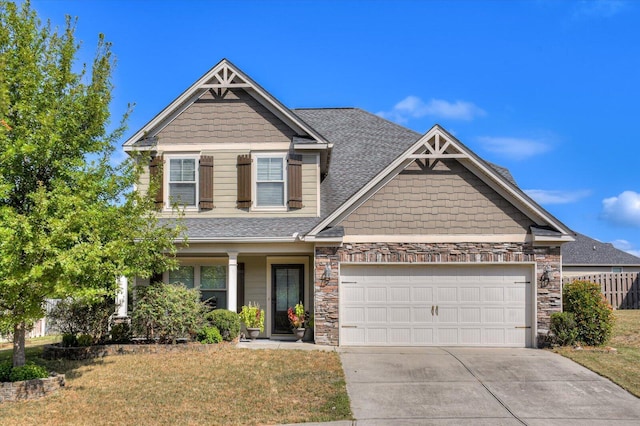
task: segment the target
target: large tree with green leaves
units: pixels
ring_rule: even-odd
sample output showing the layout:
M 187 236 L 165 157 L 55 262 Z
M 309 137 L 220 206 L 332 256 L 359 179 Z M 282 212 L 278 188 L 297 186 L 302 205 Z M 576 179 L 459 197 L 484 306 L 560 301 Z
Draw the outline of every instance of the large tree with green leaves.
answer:
M 132 190 L 141 172 L 139 159 L 132 158 L 114 166 L 112 161 L 113 145 L 122 136 L 126 114 L 115 130 L 109 131 L 113 60 L 110 45 L 100 34 L 93 64 L 81 66 L 76 63 L 79 46 L 74 36 L 76 22 L 67 16 L 65 28 L 55 30 L 50 23 L 42 24 L 28 1 L 20 5 L 0 0 L 0 332 L 14 333 L 14 367 L 25 363 L 25 332 L 43 313 L 44 299 L 81 293 L 98 294 L 115 294 L 117 276 L 147 276 L 174 266 L 174 243 L 179 231 L 158 226 L 152 210 L 153 200 Z

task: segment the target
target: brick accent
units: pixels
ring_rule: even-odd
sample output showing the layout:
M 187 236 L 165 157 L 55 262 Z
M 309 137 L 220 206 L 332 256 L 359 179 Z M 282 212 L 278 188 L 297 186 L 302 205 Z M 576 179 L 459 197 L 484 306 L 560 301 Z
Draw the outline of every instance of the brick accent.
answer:
M 27 400 L 40 398 L 56 391 L 61 387 L 65 386 L 65 376 L 61 374 L 42 379 L 36 379 L 25 381 L 0 383 L 0 403 L 7 401 Z
M 561 311 L 561 259 L 559 247 L 534 247 L 528 243 L 356 243 L 345 244 L 341 247 L 315 247 L 315 339 L 318 344 L 339 345 L 339 292 L 338 279 L 340 262 L 361 263 L 432 263 L 436 264 L 459 263 L 513 263 L 530 262 L 535 264 L 535 273 L 537 293 L 537 323 L 538 335 L 546 335 L 549 327 L 551 313 Z M 327 281 L 322 278 L 327 264 L 331 269 L 331 276 Z M 546 267 L 550 271 L 548 283 L 540 280 Z

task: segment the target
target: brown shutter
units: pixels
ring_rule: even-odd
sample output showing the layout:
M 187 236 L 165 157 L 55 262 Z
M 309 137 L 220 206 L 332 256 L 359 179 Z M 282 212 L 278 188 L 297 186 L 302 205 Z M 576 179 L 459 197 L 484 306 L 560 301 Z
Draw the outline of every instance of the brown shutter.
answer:
M 291 209 L 299 209 L 303 207 L 302 200 L 302 155 L 290 154 L 287 165 L 288 181 L 288 207 Z
M 200 156 L 199 173 L 199 206 L 200 210 L 209 210 L 214 208 L 213 199 L 213 156 Z
M 237 159 L 237 208 L 245 209 L 251 207 L 251 155 L 239 155 Z
M 158 185 L 157 190 L 155 196 L 155 210 L 162 210 L 163 206 L 163 177 L 162 173 L 163 157 L 161 156 L 154 156 L 151 160 L 149 168 L 150 172 L 150 184 L 154 184 Z

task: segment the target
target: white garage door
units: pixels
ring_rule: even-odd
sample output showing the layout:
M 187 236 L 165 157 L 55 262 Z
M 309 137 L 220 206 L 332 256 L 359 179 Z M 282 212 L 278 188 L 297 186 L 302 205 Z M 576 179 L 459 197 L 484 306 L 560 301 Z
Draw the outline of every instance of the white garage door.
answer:
M 342 265 L 340 288 L 340 344 L 347 346 L 427 346 L 431 345 L 450 346 L 491 346 L 524 347 L 531 346 L 532 301 L 531 266 L 520 265 L 454 266 L 409 265 Z

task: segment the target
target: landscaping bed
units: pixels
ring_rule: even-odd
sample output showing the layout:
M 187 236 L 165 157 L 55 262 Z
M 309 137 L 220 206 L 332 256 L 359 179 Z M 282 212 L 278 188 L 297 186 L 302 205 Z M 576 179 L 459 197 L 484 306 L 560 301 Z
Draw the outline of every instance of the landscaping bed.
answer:
M 158 344 L 154 343 L 148 344 L 141 343 L 131 344 L 112 344 L 96 345 L 84 347 L 66 347 L 59 344 L 46 345 L 43 347 L 42 358 L 49 360 L 61 359 L 78 360 L 97 358 L 113 355 L 138 354 L 156 354 L 182 352 L 209 352 L 217 350 L 230 343 L 208 344 L 192 343 L 164 344 Z

